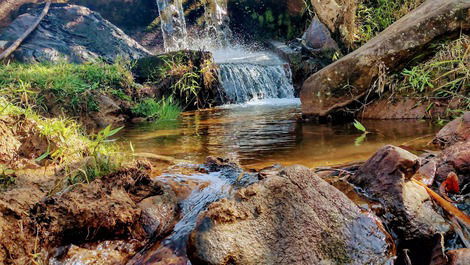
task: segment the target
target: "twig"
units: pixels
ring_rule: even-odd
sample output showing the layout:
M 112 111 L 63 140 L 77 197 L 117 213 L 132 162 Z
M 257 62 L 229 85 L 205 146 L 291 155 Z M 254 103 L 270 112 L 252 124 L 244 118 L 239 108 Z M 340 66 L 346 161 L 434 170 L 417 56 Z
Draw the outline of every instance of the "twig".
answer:
M 37 27 L 43 19 L 47 14 L 49 10 L 51 3 L 52 2 L 48 1 L 45 6 L 42 12 L 38 18 L 36 22 L 27 29 L 10 47 L 0 54 L 0 61 L 3 60 L 11 55 L 22 43 Z
M 415 179 L 412 180 L 412 181 L 426 189 L 431 198 L 435 200 L 444 210 L 452 216 L 453 216 L 460 222 L 467 227 L 470 227 L 470 217 L 461 211 L 451 203 L 447 201 L 432 190 L 423 183 Z

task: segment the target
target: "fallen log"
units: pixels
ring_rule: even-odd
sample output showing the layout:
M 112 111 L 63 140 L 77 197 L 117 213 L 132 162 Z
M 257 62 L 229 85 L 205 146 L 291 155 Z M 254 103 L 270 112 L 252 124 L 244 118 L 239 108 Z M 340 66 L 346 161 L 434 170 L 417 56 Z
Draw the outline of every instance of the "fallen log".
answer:
M 0 61 L 3 60 L 11 55 L 22 43 L 37 27 L 47 14 L 49 10 L 52 1 L 48 1 L 45 6 L 43 10 L 38 18 L 35 23 L 28 28 L 12 45 L 0 54 Z

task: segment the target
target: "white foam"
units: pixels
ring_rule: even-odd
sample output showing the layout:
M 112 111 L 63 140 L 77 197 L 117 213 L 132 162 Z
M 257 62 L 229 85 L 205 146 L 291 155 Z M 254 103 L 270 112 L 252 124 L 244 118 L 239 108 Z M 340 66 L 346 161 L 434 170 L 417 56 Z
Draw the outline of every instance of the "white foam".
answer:
M 300 98 L 271 98 L 259 99 L 255 98 L 247 102 L 239 104 L 228 104 L 220 106 L 219 108 L 225 109 L 240 108 L 244 108 L 256 106 L 300 106 L 301 104 Z

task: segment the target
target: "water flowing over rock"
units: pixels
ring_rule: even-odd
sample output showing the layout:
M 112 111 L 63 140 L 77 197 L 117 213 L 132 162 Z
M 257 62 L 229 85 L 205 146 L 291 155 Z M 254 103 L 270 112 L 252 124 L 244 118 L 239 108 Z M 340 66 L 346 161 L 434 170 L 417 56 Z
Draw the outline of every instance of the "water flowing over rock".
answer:
M 385 208 L 386 212 L 382 217 L 393 230 L 397 233 L 399 237 L 405 240 L 422 239 L 430 239 L 437 233 L 444 233 L 448 231 L 449 227 L 442 216 L 436 212 L 433 207 L 433 203 L 426 190 L 422 187 L 409 180 L 414 176 L 420 165 L 420 159 L 407 151 L 397 147 L 388 145 L 382 148 L 363 165 L 361 166 L 356 174 L 350 177 L 350 182 L 364 189 L 367 194 L 373 199 L 380 201 Z
M 228 103 L 243 103 L 253 99 L 286 98 L 294 98 L 294 88 L 291 79 L 291 75 L 290 68 L 283 65 L 262 65 L 239 63 L 241 64 L 220 64 L 220 81 L 222 86 L 229 101 Z
M 427 1 L 419 7 L 393 24 L 373 39 L 360 48 L 311 76 L 304 84 L 301 92 L 302 110 L 305 115 L 325 117 L 335 112 L 339 112 L 351 104 L 361 100 L 364 96 L 368 94 L 376 78 L 386 69 L 395 70 L 414 56 L 426 46 L 439 38 L 470 29 L 470 2 L 466 0 L 437 0 L 435 1 Z
M 161 26 L 164 42 L 166 52 L 178 50 L 186 48 L 187 39 L 187 35 L 186 22 L 184 16 L 184 12 L 181 0 L 157 0 L 157 4 L 158 6 Z
M 196 27 L 195 34 L 189 34 L 185 17 L 185 13 L 182 0 L 156 0 L 159 10 L 161 26 L 164 40 L 164 45 L 167 52 L 185 49 L 202 49 L 209 50 L 226 46 L 228 45 L 231 34 L 229 26 L 229 18 L 227 14 L 227 0 L 211 0 L 200 3 L 204 8 L 203 21 L 202 25 Z
M 71 62 L 78 63 L 100 59 L 112 62 L 119 57 L 135 59 L 149 55 L 148 51 L 129 37 L 121 30 L 104 19 L 98 14 L 85 7 L 71 5 L 55 4 L 51 6 L 49 13 L 35 30 L 14 53 L 13 57 L 18 60 L 24 62 L 51 61 L 58 61 L 64 59 Z M 13 21 L 0 35 L 0 40 L 11 43 L 18 39 L 36 19 L 42 9 L 41 6 L 30 10 Z
M 265 174 L 260 182 L 239 190 L 234 196 L 211 204 L 199 218 L 200 222 L 191 235 L 189 248 L 192 264 L 389 264 L 394 254 L 388 241 L 388 235 L 372 216 L 361 212 L 358 207 L 342 193 L 318 177 L 309 169 L 299 166 L 295 166 Z

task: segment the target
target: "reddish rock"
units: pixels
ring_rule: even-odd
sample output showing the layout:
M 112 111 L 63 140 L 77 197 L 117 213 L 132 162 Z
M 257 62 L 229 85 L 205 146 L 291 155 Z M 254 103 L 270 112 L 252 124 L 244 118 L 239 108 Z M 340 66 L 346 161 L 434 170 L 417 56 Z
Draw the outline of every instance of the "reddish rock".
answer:
M 464 185 L 470 182 L 470 141 L 455 144 L 448 148 L 443 151 L 440 155 L 438 159 L 438 166 L 436 174 L 437 180 L 440 182 L 444 181 L 447 177 L 449 173 L 454 172 L 459 176 L 460 185 Z
M 466 0 L 436 0 L 426 2 L 396 22 L 360 48 L 311 76 L 304 84 L 300 95 L 302 103 L 302 111 L 305 115 L 325 117 L 332 113 L 341 111 L 350 104 L 360 101 L 367 95 L 377 77 L 383 73 L 383 69 L 395 70 L 412 58 L 429 44 L 439 38 L 470 29 L 470 2 Z
M 470 112 L 465 112 L 462 116 L 452 121 L 439 131 L 433 141 L 433 143 L 441 148 L 448 147 L 458 142 L 466 141 L 470 140 Z
M 425 189 L 409 179 L 416 174 L 420 164 L 420 159 L 416 156 L 403 149 L 389 145 L 382 148 L 363 165 L 361 166 L 356 174 L 350 177 L 350 182 L 364 189 L 366 193 L 374 199 L 380 201 L 387 213 L 382 216 L 386 222 L 397 234 L 401 238 L 406 240 L 421 239 L 431 239 L 436 233 L 447 232 L 449 228 L 444 219 L 440 214 L 435 211 L 432 200 Z
M 320 22 L 317 18 L 314 18 L 306 32 L 304 34 L 303 39 L 306 46 L 315 50 L 326 51 L 334 50 L 338 50 L 338 47 L 336 43 L 332 38 L 330 33 L 327 27 Z
M 468 248 L 463 249 L 451 250 L 446 253 L 449 258 L 449 265 L 466 265 L 470 264 L 470 249 Z

